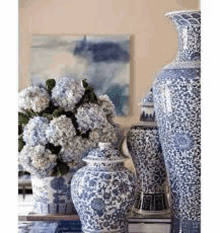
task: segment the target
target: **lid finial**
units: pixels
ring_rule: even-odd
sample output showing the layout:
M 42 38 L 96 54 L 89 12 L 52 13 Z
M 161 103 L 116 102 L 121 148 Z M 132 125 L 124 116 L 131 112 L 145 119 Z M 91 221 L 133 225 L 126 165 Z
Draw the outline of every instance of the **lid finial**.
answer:
M 112 148 L 112 144 L 109 142 L 107 143 L 101 142 L 100 141 L 98 145 L 101 150 L 106 149 Z

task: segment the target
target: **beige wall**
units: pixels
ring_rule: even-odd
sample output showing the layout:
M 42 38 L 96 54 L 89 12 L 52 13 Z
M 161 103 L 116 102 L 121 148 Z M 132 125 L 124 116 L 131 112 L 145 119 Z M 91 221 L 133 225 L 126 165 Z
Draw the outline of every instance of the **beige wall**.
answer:
M 69 34 L 73 35 L 96 34 L 131 34 L 131 66 L 130 89 L 130 115 L 125 118 L 121 118 L 114 120 L 123 126 L 128 127 L 133 123 L 137 122 L 139 118 L 139 101 L 144 95 L 151 84 L 155 72 L 175 57 L 177 46 L 177 36 L 173 27 L 169 20 L 164 17 L 165 13 L 173 10 L 192 9 L 198 9 L 199 5 L 197 0 L 19 0 L 19 22 L 20 30 L 19 41 L 20 49 L 19 54 L 20 58 L 19 81 L 19 91 L 27 86 L 27 66 L 29 59 L 29 50 L 33 34 L 53 34 L 60 35 Z

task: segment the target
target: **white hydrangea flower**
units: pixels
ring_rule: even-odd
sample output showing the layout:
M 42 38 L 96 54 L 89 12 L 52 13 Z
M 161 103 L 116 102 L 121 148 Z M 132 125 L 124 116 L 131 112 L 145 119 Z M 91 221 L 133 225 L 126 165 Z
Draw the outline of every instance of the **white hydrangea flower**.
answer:
M 52 90 L 52 101 L 55 106 L 59 106 L 63 108 L 66 111 L 73 111 L 76 104 L 79 102 L 83 95 L 85 91 L 82 81 L 77 80 L 71 77 L 62 77 L 57 81 L 55 86 Z
M 112 144 L 116 144 L 118 142 L 118 138 L 114 127 L 109 123 L 108 123 L 104 126 L 106 127 L 96 129 L 91 131 L 89 135 L 89 139 L 97 144 L 100 142 L 111 142 Z
M 73 161 L 69 162 L 67 164 L 70 170 L 68 171 L 72 171 L 74 169 L 78 170 L 79 166 L 79 164 L 78 164 Z
M 95 147 L 96 147 L 96 143 L 87 139 L 83 139 L 82 137 L 78 136 L 76 136 L 70 143 L 63 146 L 59 154 L 60 157 L 63 162 L 69 163 L 74 160 L 77 164 L 81 163 L 81 160 L 88 151 Z
M 50 98 L 50 97 L 46 89 L 41 86 L 30 86 L 18 93 L 18 106 L 19 112 L 24 112 L 24 110 L 32 110 L 35 112 L 40 112 L 44 110 L 49 106 Z
M 76 116 L 78 125 L 78 128 L 82 133 L 86 133 L 89 129 L 93 130 L 94 129 L 100 128 L 104 126 L 108 123 L 106 116 L 104 112 L 101 108 L 101 107 L 95 104 L 85 104 L 78 108 Z
M 53 155 L 50 150 L 45 148 L 45 146 L 39 145 L 32 147 L 34 146 L 25 145 L 19 154 L 18 159 L 20 164 L 24 167 L 24 169 L 32 174 L 39 176 L 50 176 L 52 172 L 53 168 L 57 165 L 56 159 L 57 161 L 57 157 L 54 153 Z
M 45 150 L 48 152 L 46 153 L 37 154 L 33 159 L 32 162 L 33 166 L 37 169 L 46 170 L 51 169 L 55 166 L 56 166 L 57 163 L 56 162 L 57 156 L 56 155 L 51 153 L 50 150 Z
M 32 146 L 36 146 L 37 144 L 46 145 L 48 141 L 47 140 L 46 136 L 46 132 L 48 125 L 49 121 L 46 118 L 38 116 L 29 120 L 29 121 L 25 127 L 24 128 L 23 135 L 23 139 L 26 144 L 28 144 Z
M 46 136 L 48 140 L 48 141 L 56 146 L 62 146 L 69 143 L 69 142 L 73 140 L 73 138 L 76 134 L 76 131 L 72 123 L 71 119 L 67 117 L 64 115 L 61 116 L 53 119 L 50 123 L 46 131 Z
M 112 118 L 116 115 L 115 111 L 115 107 L 113 103 L 110 99 L 108 95 L 105 94 L 105 95 L 98 96 L 100 97 L 98 98 L 101 104 L 101 106 L 102 110 L 106 113 L 105 114 L 111 118 Z

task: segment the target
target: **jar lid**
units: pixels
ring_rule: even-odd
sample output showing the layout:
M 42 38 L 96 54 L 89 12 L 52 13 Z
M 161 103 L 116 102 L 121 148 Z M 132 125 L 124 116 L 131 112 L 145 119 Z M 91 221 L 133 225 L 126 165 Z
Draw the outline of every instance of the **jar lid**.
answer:
M 141 99 L 141 101 L 140 105 L 149 107 L 153 107 L 154 106 L 153 97 L 153 88 L 151 87 L 147 92 L 144 98 Z
M 104 143 L 100 142 L 98 145 L 98 148 L 95 149 L 89 152 L 87 156 L 83 158 L 83 161 L 90 162 L 96 161 L 99 162 L 109 162 L 113 163 L 122 162 L 126 159 L 128 159 L 123 155 L 118 151 L 119 150 L 114 149 L 111 143 Z

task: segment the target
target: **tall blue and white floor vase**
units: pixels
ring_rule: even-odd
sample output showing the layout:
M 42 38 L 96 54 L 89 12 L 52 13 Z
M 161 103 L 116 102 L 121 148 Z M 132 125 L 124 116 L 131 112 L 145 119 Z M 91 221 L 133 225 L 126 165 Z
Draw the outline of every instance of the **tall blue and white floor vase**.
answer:
M 89 152 L 87 156 L 83 160 L 88 163 L 86 166 L 76 172 L 72 179 L 71 186 L 71 193 L 73 202 L 82 223 L 82 229 L 84 233 L 118 232 L 123 233 L 128 233 L 128 226 L 126 218 L 129 210 L 133 207 L 136 189 L 136 179 L 134 174 L 123 165 L 125 158 L 120 152 L 112 148 L 111 143 L 99 143 L 99 148 L 96 149 Z
M 200 182 L 201 168 L 200 164 L 201 152 L 201 130 L 200 89 L 200 58 L 201 36 L 201 11 L 178 11 L 166 14 L 176 25 L 178 33 L 178 51 L 176 59 L 170 64 L 164 67 L 155 79 L 153 89 L 156 118 L 159 129 L 159 135 L 165 160 L 165 163 L 168 174 L 171 191 L 171 196 L 173 219 L 173 233 L 200 233 Z
M 158 129 L 155 121 L 155 117 L 152 87 L 147 93 L 145 97 L 142 99 L 141 106 L 140 123 L 132 126 L 129 130 L 127 134 L 127 147 L 130 154 L 132 158 L 135 168 L 138 180 L 138 190 L 134 207 L 134 211 L 140 214 L 146 215 L 147 214 L 161 214 L 169 212 L 169 204 L 167 199 L 166 186 L 166 182 L 167 176 L 163 157 L 160 143 L 159 138 Z

